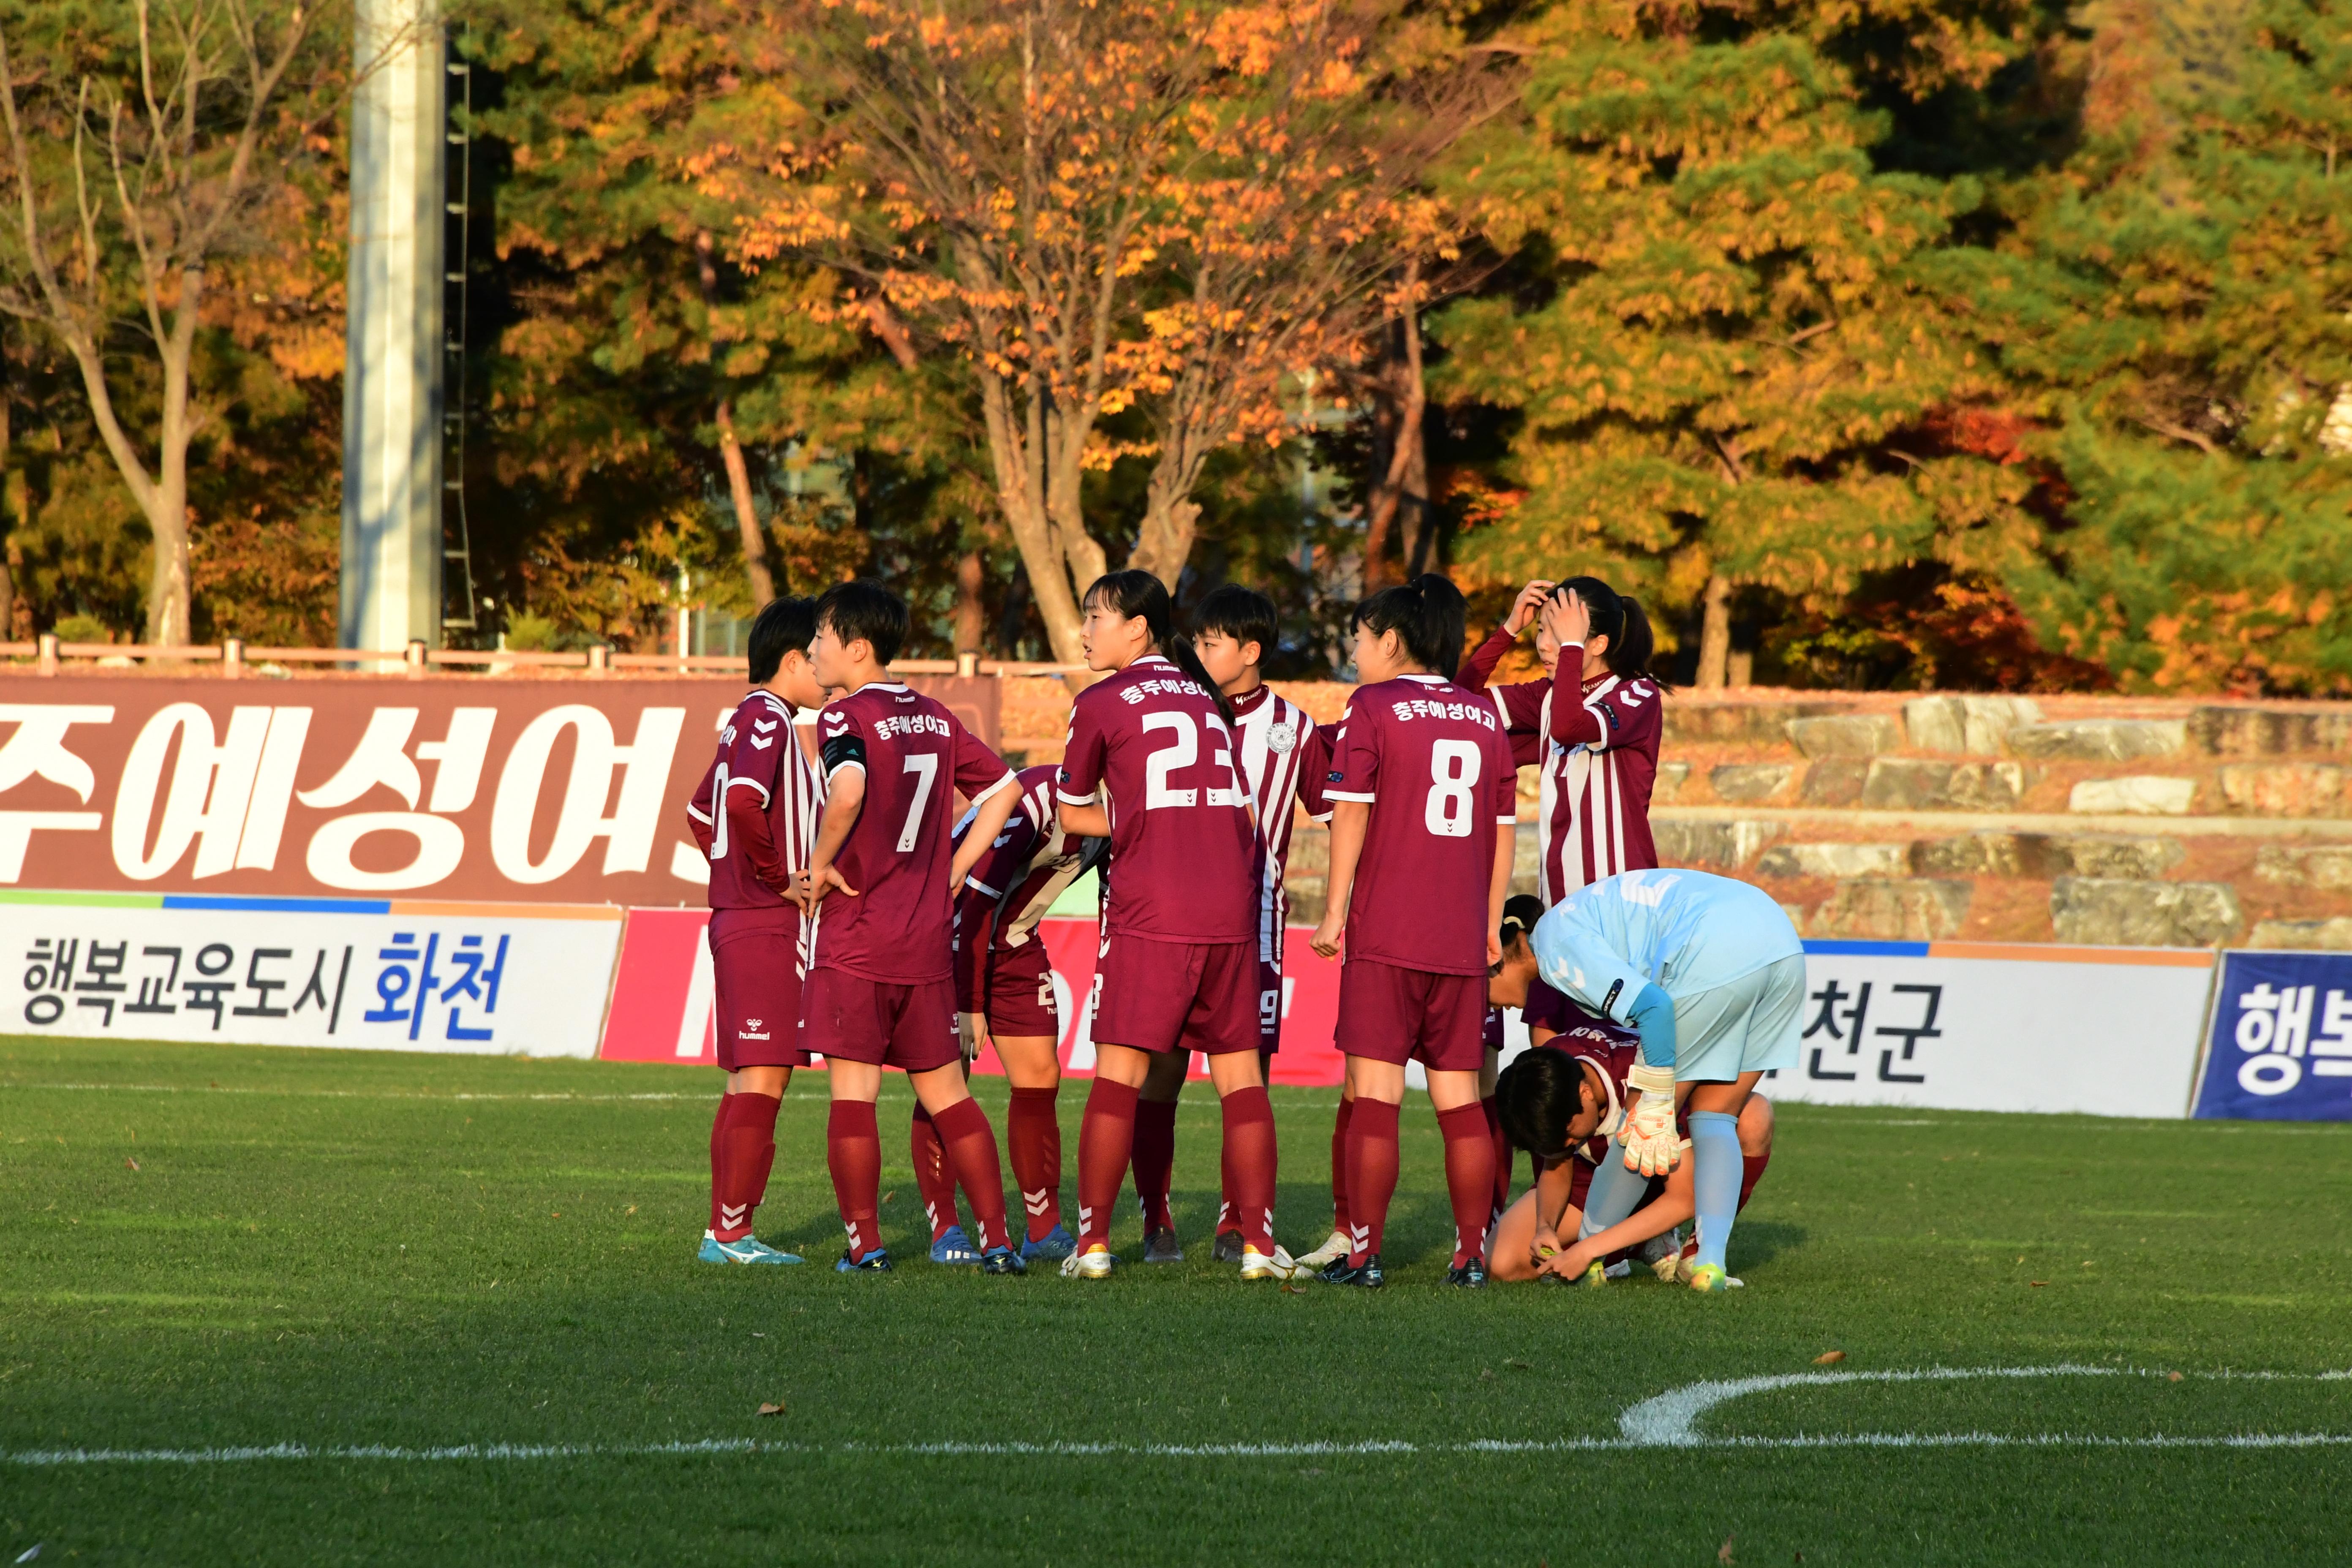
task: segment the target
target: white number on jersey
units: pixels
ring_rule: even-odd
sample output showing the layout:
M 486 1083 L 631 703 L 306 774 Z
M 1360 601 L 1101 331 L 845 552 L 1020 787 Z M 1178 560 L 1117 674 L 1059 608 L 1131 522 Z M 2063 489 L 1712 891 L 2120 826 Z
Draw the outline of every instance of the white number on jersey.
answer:
M 902 772 L 918 776 L 903 827 L 896 847 L 900 853 L 910 851 L 916 844 L 925 808 L 935 782 L 940 762 L 938 753 L 910 753 L 904 758 Z
M 1144 808 L 1191 807 L 1202 802 L 1202 793 L 1195 788 L 1172 789 L 1167 781 L 1173 771 L 1193 765 L 1199 759 L 1199 729 L 1192 716 L 1181 710 L 1143 715 L 1140 727 L 1147 732 L 1167 730 L 1175 737 L 1172 742 L 1150 753 L 1146 762 L 1147 790 Z M 1219 718 L 1208 719 L 1212 752 L 1213 777 L 1221 773 L 1228 782 L 1225 787 L 1212 784 L 1205 793 L 1205 804 L 1210 806 L 1243 806 L 1248 799 L 1234 763 L 1231 734 Z
M 1482 769 L 1482 752 L 1476 743 L 1455 740 L 1440 740 L 1433 742 L 1431 754 L 1432 783 L 1425 803 L 1424 822 L 1429 833 L 1440 837 L 1466 837 L 1472 834 L 1475 818 L 1474 793 Z

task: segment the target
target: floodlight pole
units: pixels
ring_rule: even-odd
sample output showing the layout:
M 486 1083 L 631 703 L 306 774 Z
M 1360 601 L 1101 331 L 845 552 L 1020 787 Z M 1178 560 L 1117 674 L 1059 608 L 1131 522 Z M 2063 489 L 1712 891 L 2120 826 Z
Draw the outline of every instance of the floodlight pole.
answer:
M 437 0 L 357 0 L 354 16 L 356 89 L 352 110 L 339 646 L 383 649 L 442 643 L 443 274 L 446 132 L 444 43 Z

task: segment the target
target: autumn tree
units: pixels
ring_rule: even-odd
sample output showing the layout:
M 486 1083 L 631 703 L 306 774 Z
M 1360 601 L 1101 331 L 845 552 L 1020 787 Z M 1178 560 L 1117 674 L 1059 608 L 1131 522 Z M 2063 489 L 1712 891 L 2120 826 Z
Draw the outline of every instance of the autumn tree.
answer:
M 1449 188 L 1498 250 L 1521 258 L 1518 291 L 1455 306 L 1434 327 L 1450 353 L 1444 389 L 1515 412 L 1520 420 L 1502 480 L 1522 493 L 1506 516 L 1467 536 L 1463 550 L 1476 571 L 1517 576 L 1594 569 L 1675 606 L 1701 605 L 1700 685 L 1725 683 L 1733 590 L 1752 584 L 1812 605 L 1833 603 L 1864 573 L 1922 559 L 1995 573 L 2017 563 L 2036 540 L 2018 470 L 1937 444 L 1926 426 L 1935 412 L 2001 395 L 1990 359 L 1958 329 L 1958 292 L 1939 264 L 1959 219 L 1983 204 L 1979 182 L 1881 170 L 1873 153 L 1891 133 L 1888 116 L 1864 107 L 1862 82 L 1914 95 L 1981 80 L 2011 52 L 2000 12 L 1958 3 L 1885 27 L 1847 9 L 1563 0 L 1517 40 L 1531 53 L 1522 115 L 1476 142 Z
M 255 230 L 285 181 L 307 162 L 322 120 L 339 101 L 348 73 L 331 14 L 293 0 L 94 0 L 89 4 L 36 6 L 0 22 L 0 120 L 6 127 L 9 221 L 0 227 L 0 309 L 48 334 L 75 364 L 94 428 L 152 539 L 144 630 L 149 642 L 183 645 L 192 637 L 193 577 L 189 522 L 191 447 L 222 423 L 226 401 L 199 395 L 196 367 L 208 323 L 208 282 L 230 257 L 255 247 Z

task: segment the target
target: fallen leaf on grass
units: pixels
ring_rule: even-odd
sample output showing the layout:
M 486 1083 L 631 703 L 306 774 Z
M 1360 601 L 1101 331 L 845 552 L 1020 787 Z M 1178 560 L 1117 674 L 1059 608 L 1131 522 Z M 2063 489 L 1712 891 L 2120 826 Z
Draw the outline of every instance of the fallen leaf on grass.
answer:
M 1490 1369 L 1481 1368 L 1479 1373 L 1480 1381 L 1492 1381 L 1494 1377 L 1494 1373 Z
M 1733 1564 L 1736 1561 L 1732 1552 L 1732 1545 L 1735 1536 L 1727 1536 L 1717 1551 L 1717 1561 L 1723 1564 Z
M 551 1218 L 557 1219 L 563 1217 L 560 1212 L 551 1212 Z
M 1295 1294 L 1305 1294 L 1297 1285 L 1286 1282 L 1282 1285 L 1281 1289 L 1283 1293 Z
M 758 1407 L 757 1415 L 763 1417 L 780 1415 L 785 1413 L 785 1406 L 780 1403 L 763 1403 Z
M 638 1205 L 631 1205 L 626 1206 L 624 1214 L 632 1215 L 637 1213 Z
M 2168 1382 L 2178 1383 L 2183 1381 L 2183 1374 L 2177 1371 L 2168 1373 Z
M 1505 1365 L 1517 1370 L 1531 1370 L 1530 1363 L 1514 1358 L 1507 1360 Z
M 1820 1365 L 1835 1364 L 1846 1359 L 1846 1352 L 1833 1349 L 1815 1357 L 1812 1364 Z
M 2030 1287 L 2034 1288 L 2042 1288 L 2047 1286 L 2048 1281 L 2036 1279 L 2028 1281 Z
M 127 1168 L 134 1172 L 140 1171 L 141 1167 L 134 1158 L 126 1157 L 124 1163 Z
M 767 1337 L 764 1332 L 756 1331 L 751 1331 L 751 1337 L 758 1337 L 762 1338 Z
M 884 1194 L 881 1200 L 883 1203 L 887 1204 L 895 1200 L 896 1194 L 894 1190 Z

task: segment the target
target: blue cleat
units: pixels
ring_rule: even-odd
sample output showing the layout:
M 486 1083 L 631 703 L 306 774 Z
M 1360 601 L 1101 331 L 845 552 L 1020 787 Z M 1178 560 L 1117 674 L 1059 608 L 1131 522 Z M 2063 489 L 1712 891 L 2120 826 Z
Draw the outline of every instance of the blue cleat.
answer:
M 975 1266 L 982 1261 L 981 1251 L 974 1247 L 961 1225 L 952 1225 L 931 1243 L 929 1258 L 934 1264 L 951 1266 Z
M 1008 1247 L 994 1247 L 987 1249 L 982 1256 L 981 1268 L 982 1274 L 991 1275 L 1025 1274 L 1026 1264 L 1023 1258 Z
M 706 1230 L 698 1256 L 701 1262 L 748 1265 L 797 1265 L 805 1261 L 802 1257 L 770 1247 L 753 1236 L 747 1235 L 734 1241 L 719 1241 L 710 1230 Z
M 844 1273 L 861 1272 L 889 1272 L 893 1267 L 886 1248 L 877 1247 L 857 1258 L 853 1258 L 846 1248 L 835 1265 L 836 1271 Z
M 1065 1226 L 1057 1224 L 1045 1237 L 1024 1241 L 1020 1250 L 1024 1261 L 1047 1260 L 1052 1261 L 1068 1258 L 1076 1249 L 1076 1240 Z

